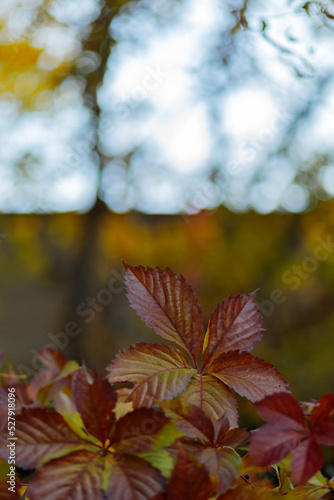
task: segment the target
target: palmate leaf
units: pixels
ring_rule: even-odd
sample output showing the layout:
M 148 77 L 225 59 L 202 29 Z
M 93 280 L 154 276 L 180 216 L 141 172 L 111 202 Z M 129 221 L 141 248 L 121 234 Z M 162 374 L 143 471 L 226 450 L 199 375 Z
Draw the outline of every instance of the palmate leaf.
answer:
M 179 429 L 183 431 L 186 437 L 182 438 L 170 447 L 171 454 L 174 454 L 181 442 L 182 447 L 202 463 L 209 473 L 213 484 L 217 494 L 221 494 L 229 489 L 240 475 L 241 459 L 231 446 L 236 446 L 247 439 L 248 433 L 243 429 L 237 429 L 229 430 L 229 422 L 225 415 L 220 419 L 213 423 L 204 412 L 194 405 L 187 405 L 180 399 L 169 402 L 165 402 L 163 406 L 165 413 L 174 420 Z
M 280 393 L 267 397 L 255 405 L 261 416 L 269 422 L 257 430 L 252 432 L 249 456 L 249 463 L 255 465 L 270 465 L 278 462 L 292 452 L 291 462 L 290 462 L 292 474 L 296 484 L 300 485 L 308 481 L 321 468 L 323 461 L 323 454 L 319 445 L 331 445 L 332 433 L 333 404 L 334 400 L 333 395 L 326 395 L 319 399 L 319 403 L 312 408 L 310 419 L 312 429 L 308 428 L 306 420 L 299 403 L 291 394 Z
M 24 468 L 37 468 L 28 492 L 29 500 L 103 500 L 111 498 L 115 500 L 145 500 L 153 497 L 163 490 L 164 481 L 161 473 L 146 461 L 134 453 L 152 453 L 164 446 L 168 446 L 180 436 L 180 432 L 160 410 L 143 408 L 134 410 L 117 420 L 114 411 L 116 404 L 115 392 L 106 379 L 95 374 L 91 377 L 83 367 L 75 376 L 73 382 L 73 397 L 86 430 L 79 428 L 73 421 L 67 422 L 63 416 L 52 410 L 25 408 L 16 420 L 16 466 Z M 7 437 L 2 437 L 0 443 L 0 454 L 7 459 Z
M 202 350 L 204 335 L 204 327 L 202 321 L 202 312 L 196 296 L 191 287 L 181 275 L 175 275 L 170 269 L 162 270 L 158 268 L 153 269 L 149 267 L 145 269 L 141 266 L 135 267 L 125 264 L 126 270 L 125 279 L 130 304 L 147 325 L 163 338 L 174 342 L 187 351 L 197 364 L 199 355 Z
M 133 389 L 122 389 L 119 393 L 123 402 L 133 402 L 134 407 L 151 406 L 158 401 L 168 401 L 182 394 L 183 401 L 200 407 L 213 421 L 226 413 L 232 428 L 237 425 L 236 401 L 229 387 L 252 401 L 256 401 L 276 392 L 287 391 L 287 384 L 281 375 L 269 364 L 251 355 L 247 351 L 253 348 L 262 335 L 261 320 L 259 310 L 254 301 L 254 294 L 231 296 L 221 303 L 211 316 L 208 332 L 204 339 L 200 308 L 195 295 L 189 285 L 182 276 L 173 274 L 170 269 L 133 267 L 126 264 L 126 282 L 130 303 L 141 317 L 155 332 L 186 350 L 191 358 L 190 362 L 177 348 L 142 343 L 132 346 L 127 350 L 120 353 L 108 367 L 108 378 L 111 383 L 130 382 L 134 384 Z M 198 356 L 203 351 L 204 365 L 198 367 Z
M 209 475 L 206 469 L 195 462 L 185 450 L 181 448 L 178 454 L 178 459 L 171 476 L 168 486 L 167 492 L 165 496 L 165 500 L 208 500 L 209 497 L 213 490 Z

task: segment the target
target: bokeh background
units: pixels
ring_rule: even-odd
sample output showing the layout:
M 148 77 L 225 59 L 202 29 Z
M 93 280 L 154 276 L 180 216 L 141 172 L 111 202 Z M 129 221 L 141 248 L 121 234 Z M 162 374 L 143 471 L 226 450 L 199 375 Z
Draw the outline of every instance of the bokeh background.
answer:
M 334 141 L 334 1 L 303 1 L 219 0 L 14 0 L 0 3 L 0 346 L 15 369 L 30 376 L 39 368 L 34 353 L 50 344 L 61 346 L 67 356 L 102 371 L 118 351 L 138 341 L 159 341 L 128 305 L 123 288 L 123 260 L 133 264 L 167 267 L 184 275 L 198 293 L 206 322 L 216 304 L 231 293 L 248 293 L 258 288 L 257 298 L 263 313 L 266 333 L 254 353 L 275 365 L 285 375 L 298 399 L 305 399 L 333 391 L 334 369 L 333 345 L 334 311 Z M 244 422 L 252 423 L 256 418 L 251 406 L 241 401 Z M 77 335 L 65 336 L 66 325 L 73 322 L 81 332 Z

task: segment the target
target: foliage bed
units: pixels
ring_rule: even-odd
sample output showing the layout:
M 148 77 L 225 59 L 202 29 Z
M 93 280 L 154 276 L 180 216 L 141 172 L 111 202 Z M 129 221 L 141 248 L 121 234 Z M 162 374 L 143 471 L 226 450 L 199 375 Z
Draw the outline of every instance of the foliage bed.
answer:
M 45 367 L 29 384 L 22 383 L 11 369 L 2 374 L 3 384 L 0 388 L 0 473 L 0 499 L 7 500 L 26 498 L 33 500 L 164 500 L 228 500 L 277 499 L 334 499 L 334 479 L 326 478 L 321 472 L 324 446 L 334 446 L 334 393 L 300 404 L 290 392 L 286 381 L 274 367 L 249 353 L 263 335 L 261 315 L 254 294 L 231 296 L 222 301 L 212 313 L 207 330 L 203 326 L 201 308 L 191 287 L 181 275 L 174 274 L 170 269 L 163 270 L 126 265 L 125 280 L 130 304 L 151 329 L 171 345 L 139 343 L 118 354 L 107 368 L 107 378 L 65 358 L 59 351 L 52 359 L 43 350 L 39 356 Z M 257 410 L 266 423 L 250 433 L 238 426 L 237 404 L 233 391 L 253 402 Z M 15 436 L 9 436 L 8 395 L 15 388 Z M 15 478 L 10 476 L 11 458 L 8 443 L 15 443 Z

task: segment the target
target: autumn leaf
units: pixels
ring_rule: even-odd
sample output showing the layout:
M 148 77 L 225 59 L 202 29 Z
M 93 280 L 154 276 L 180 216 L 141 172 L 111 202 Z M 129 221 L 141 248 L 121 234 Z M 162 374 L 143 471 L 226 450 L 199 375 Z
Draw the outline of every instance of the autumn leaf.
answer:
M 101 375 L 90 374 L 83 368 L 73 376 L 73 397 L 85 429 L 78 428 L 75 422 L 69 422 L 59 413 L 41 408 L 23 409 L 16 422 L 16 466 L 28 469 L 37 468 L 28 491 L 29 500 L 64 500 L 92 500 L 108 498 L 123 500 L 130 498 L 137 500 L 149 499 L 163 490 L 164 481 L 161 473 L 147 461 L 134 453 L 153 452 L 166 445 L 170 445 L 180 434 L 176 427 L 160 410 L 144 408 L 134 410 L 117 420 L 114 410 L 116 406 L 116 392 Z M 0 436 L 0 455 L 6 460 L 8 455 L 6 436 Z
M 122 389 L 119 394 L 123 402 L 133 402 L 134 407 L 153 406 L 158 401 L 167 401 L 181 395 L 186 402 L 196 405 L 208 415 L 213 421 L 226 413 L 232 427 L 237 425 L 236 400 L 229 388 L 253 401 L 257 401 L 268 395 L 278 392 L 287 391 L 287 384 L 281 375 L 270 365 L 246 352 L 254 347 L 262 336 L 261 319 L 259 310 L 254 301 L 254 294 L 231 296 L 224 300 L 212 314 L 209 325 L 208 332 L 204 339 L 201 309 L 190 286 L 181 275 L 176 275 L 169 269 L 135 267 L 125 264 L 126 269 L 125 278 L 130 303 L 143 320 L 159 335 L 183 348 L 190 357 L 189 361 L 178 348 L 141 343 L 133 346 L 117 355 L 113 362 L 107 368 L 110 383 L 131 382 L 135 385 L 132 389 Z M 197 362 L 202 351 L 204 363 L 201 368 Z
M 175 422 L 177 426 L 186 436 L 181 438 L 173 445 L 169 448 L 171 453 L 175 453 L 181 443 L 185 450 L 196 458 L 206 468 L 209 473 L 217 494 L 221 494 L 229 489 L 234 483 L 236 479 L 240 474 L 241 460 L 239 456 L 232 447 L 245 442 L 248 437 L 248 433 L 243 429 L 230 429 L 229 421 L 225 415 L 220 419 L 213 423 L 204 412 L 194 405 L 185 404 L 182 399 L 166 402 L 162 404 L 165 413 Z
M 195 462 L 185 450 L 181 448 L 178 453 L 177 462 L 172 472 L 167 491 L 165 496 L 165 500 L 208 500 L 213 490 L 209 475 L 206 469 L 198 463 Z
M 265 398 L 255 405 L 260 415 L 269 423 L 252 432 L 249 456 L 249 463 L 256 465 L 270 465 L 278 462 L 292 452 L 291 462 L 290 462 L 293 479 L 298 486 L 305 483 L 322 467 L 323 455 L 320 445 L 332 445 L 333 433 L 334 395 L 326 395 L 319 399 L 318 404 L 314 405 L 310 415 L 310 428 L 308 427 L 306 418 L 303 413 L 300 404 L 291 394 L 279 393 Z
M 196 363 L 202 350 L 204 335 L 204 329 L 202 321 L 202 312 L 196 296 L 191 287 L 181 275 L 175 275 L 169 268 L 162 270 L 157 267 L 153 269 L 149 267 L 145 269 L 141 266 L 135 267 L 125 264 L 126 270 L 125 279 L 129 300 L 131 305 L 147 325 L 162 337 L 176 343 L 190 354 Z
M 0 430 L 4 428 L 7 423 L 8 419 L 8 389 L 15 389 L 15 412 L 17 416 L 23 408 L 31 404 L 30 400 L 27 393 L 27 387 L 21 383 L 15 384 L 7 385 L 7 384 L 0 387 Z
M 252 350 L 262 337 L 262 317 L 260 313 L 260 309 L 255 303 L 255 292 L 248 295 L 243 295 L 231 296 L 220 303 L 211 315 L 207 332 L 204 343 L 203 363 L 205 367 L 218 356 L 223 353 L 236 350 L 244 351 L 248 351 Z

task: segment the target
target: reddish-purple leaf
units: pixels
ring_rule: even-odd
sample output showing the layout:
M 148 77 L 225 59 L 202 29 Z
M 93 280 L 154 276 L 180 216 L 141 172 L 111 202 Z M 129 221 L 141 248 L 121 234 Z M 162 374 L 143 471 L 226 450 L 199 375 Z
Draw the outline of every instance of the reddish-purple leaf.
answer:
M 109 371 L 108 378 L 111 383 L 122 382 L 132 382 L 135 384 L 134 388 L 127 392 L 127 401 L 132 401 L 135 407 L 145 406 L 149 407 L 153 405 L 155 400 L 167 400 L 175 398 L 185 389 L 191 378 L 197 372 L 191 366 L 185 356 L 177 349 L 166 345 L 140 343 L 118 354 L 111 364 L 106 368 Z
M 22 408 L 30 404 L 31 404 L 30 400 L 27 393 L 27 387 L 23 384 L 15 384 L 11 385 L 0 386 L 0 430 L 7 424 L 8 418 L 8 388 L 15 388 L 15 410 L 17 416 Z
M 167 492 L 165 496 L 166 500 L 208 500 L 213 490 L 207 470 L 192 460 L 187 452 L 181 449 L 178 454 L 178 460 L 173 470 L 168 486 Z
M 93 378 L 91 382 L 88 380 L 91 378 L 85 368 L 82 368 L 73 375 L 73 400 L 81 416 L 87 431 L 103 443 L 110 437 L 111 430 L 115 421 L 115 414 L 113 411 L 115 407 L 117 399 L 117 393 L 106 379 L 100 374 L 93 374 Z
M 206 335 L 204 345 L 203 364 L 206 366 L 222 353 L 234 350 L 248 351 L 252 350 L 262 337 L 262 323 L 263 319 L 260 313 L 260 309 L 255 303 L 255 292 L 248 295 L 244 295 L 230 296 L 220 303 L 211 315 L 207 334 Z
M 248 440 L 249 434 L 246 430 L 242 428 L 238 428 L 230 429 L 230 424 L 225 413 L 221 418 L 214 422 L 214 427 L 215 433 L 214 444 L 217 446 L 221 446 L 236 447 L 239 445 L 243 444 Z
M 48 411 L 44 409 L 27 409 L 23 408 L 21 413 L 16 419 L 16 434 L 17 440 L 15 441 L 16 461 L 17 466 L 25 468 L 35 468 L 43 462 L 51 459 L 56 456 L 60 456 L 85 447 L 91 443 L 85 440 L 70 429 L 63 417 L 59 413 L 52 411 Z M 8 444 L 7 435 L 0 435 L 0 454 L 6 461 L 8 457 Z
M 103 500 L 102 485 L 102 480 L 106 459 L 97 453 L 90 452 L 86 450 L 82 450 L 67 455 L 56 460 L 51 461 L 35 472 L 32 483 L 28 490 L 28 496 L 30 500 Z
M 307 482 L 310 478 L 314 476 L 322 466 L 323 462 L 323 454 L 321 449 L 314 439 L 310 438 L 305 440 L 299 444 L 295 450 L 293 451 L 290 464 L 293 478 L 297 485 L 300 485 Z
M 254 465 L 263 466 L 272 465 L 278 462 L 287 456 L 296 446 L 302 437 L 303 437 L 301 433 L 295 430 L 281 429 L 270 424 L 266 424 L 255 431 L 251 432 L 251 438 L 249 456 L 249 463 Z
M 334 446 L 334 394 L 329 394 L 321 396 L 319 399 L 316 406 L 313 409 L 311 413 L 311 423 L 312 431 L 317 442 L 325 446 Z
M 157 267 L 153 269 L 149 267 L 145 269 L 141 266 L 135 267 L 125 264 L 126 269 L 125 280 L 129 300 L 131 305 L 146 324 L 162 337 L 179 345 L 191 355 L 196 363 L 202 350 L 204 338 L 204 329 L 202 321 L 202 312 L 196 296 L 191 287 L 181 275 L 176 275 L 168 267 L 165 271 Z
M 200 375 L 198 374 L 193 377 L 185 390 L 180 396 L 186 404 L 191 403 L 203 410 L 210 418 L 213 422 L 226 414 L 230 423 L 231 427 L 236 427 L 238 418 L 237 405 L 236 399 L 230 390 L 226 385 L 213 375 Z
M 209 372 L 213 374 L 219 379 L 242 396 L 246 397 L 253 402 L 257 401 L 268 395 L 278 392 L 283 392 L 288 391 L 287 384 L 280 373 L 271 365 L 256 357 L 248 353 L 241 353 L 238 351 L 230 351 L 232 352 L 222 354 L 214 360 L 210 367 Z
M 301 407 L 298 401 L 290 393 L 276 393 L 263 399 L 255 404 L 257 410 L 263 419 L 277 427 L 288 428 L 302 431 L 306 429 L 305 418 Z
M 31 500 L 102 500 L 109 498 L 115 500 L 148 500 L 162 490 L 163 480 L 160 473 L 144 460 L 137 457 L 125 454 L 117 454 L 94 452 L 86 450 L 81 450 L 52 461 L 45 465 L 35 473 L 28 495 Z M 101 491 L 106 489 L 106 494 Z
M 163 490 L 164 482 L 163 478 L 158 470 L 154 468 L 147 462 L 143 459 L 129 454 L 117 454 L 115 455 L 110 455 L 110 469 L 111 473 L 106 490 L 106 498 L 111 500 L 147 500 L 152 498 Z
M 128 413 L 116 422 L 114 431 L 111 438 L 111 443 L 112 447 L 125 451 L 126 450 L 132 453 L 147 452 L 151 451 L 152 446 L 156 440 L 156 436 L 165 426 L 169 422 L 169 418 L 158 408 L 140 408 Z
M 208 443 L 213 443 L 214 437 L 214 429 L 213 424 L 209 417 L 197 406 L 190 403 L 185 403 L 182 397 L 174 400 L 166 402 L 159 402 L 159 404 L 163 409 L 167 416 L 169 416 L 176 425 L 180 431 L 184 433 L 187 437 L 201 440 Z
M 218 495 L 222 494 L 232 487 L 236 480 L 240 475 L 240 470 L 242 462 L 238 454 L 231 448 L 222 448 L 208 447 L 196 456 L 202 464 L 203 464 L 210 474 L 211 478 L 214 482 L 215 489 Z

